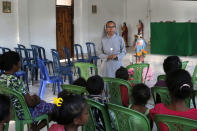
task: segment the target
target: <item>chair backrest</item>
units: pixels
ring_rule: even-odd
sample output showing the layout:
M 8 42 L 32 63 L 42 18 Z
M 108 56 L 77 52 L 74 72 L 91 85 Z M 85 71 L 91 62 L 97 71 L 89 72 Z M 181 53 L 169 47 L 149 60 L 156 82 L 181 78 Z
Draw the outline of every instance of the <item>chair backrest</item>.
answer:
M 183 61 L 182 64 L 182 69 L 185 69 L 189 61 Z
M 25 100 L 24 96 L 22 95 L 23 94 L 13 89 L 8 88 L 6 85 L 2 84 L 0 86 L 0 93 L 14 96 L 18 98 L 19 102 L 21 105 L 23 109 L 24 110 L 22 110 L 24 115 L 24 119 L 32 120 L 31 114 Z
M 81 45 L 77 44 L 74 44 L 75 51 L 77 60 L 85 60 L 84 59 L 83 50 Z M 79 57 L 79 53 L 81 53 L 81 59 Z
M 168 88 L 166 87 L 158 87 L 156 86 L 151 88 L 151 92 L 153 97 L 154 102 L 156 105 L 156 98 L 157 94 L 160 96 L 161 100 L 161 102 L 166 104 L 166 105 L 170 104 L 171 99 L 169 93 Z
M 40 57 L 42 60 L 46 60 L 47 59 L 46 56 L 46 52 L 44 47 L 39 46 L 40 53 Z
M 69 50 L 66 46 L 63 48 L 65 60 L 66 58 L 68 61 L 68 65 L 70 65 L 71 67 L 72 63 L 70 59 L 70 55 Z
M 122 85 L 126 86 L 128 90 L 129 102 L 131 105 L 132 103 L 132 98 L 130 97 L 132 92 L 132 88 L 129 82 L 125 80 L 116 78 L 103 77 L 103 79 L 105 83 L 106 87 L 105 86 L 105 91 L 108 98 L 108 94 L 109 92 L 110 99 L 110 103 L 113 103 L 119 105 L 123 105 L 122 102 L 121 97 L 120 86 Z
M 39 69 L 40 67 L 40 71 L 41 79 L 44 80 L 49 80 L 50 78 L 49 79 L 49 74 L 47 69 L 44 63 L 41 59 L 38 58 L 37 61 Z
M 150 123 L 147 117 L 143 114 L 134 110 L 132 110 L 128 108 L 113 104 L 109 103 L 107 105 L 111 120 L 113 120 L 115 118 L 116 123 L 115 126 L 117 129 L 117 131 L 151 131 L 150 124 Z
M 86 81 L 90 76 L 90 72 L 91 74 L 92 68 L 93 68 L 95 72 L 95 75 L 98 75 L 98 70 L 95 64 L 80 62 L 76 62 L 75 64 L 74 62 L 74 67 L 76 72 L 78 68 L 80 69 L 80 73 L 81 77 L 83 77 Z
M 162 122 L 163 123 L 168 127 L 169 131 L 191 131 L 193 129 L 197 129 L 197 120 L 193 120 L 188 118 L 176 116 L 168 115 L 161 115 L 159 114 L 154 116 L 154 121 L 156 122 L 157 128 L 159 131 L 161 130 L 160 128 L 160 124 L 158 123 Z
M 75 94 L 83 94 L 87 95 L 88 93 L 88 91 L 84 88 L 86 87 L 76 86 L 78 85 L 73 85 L 63 84 L 62 86 L 61 84 L 62 89 L 67 91 L 70 92 L 74 93 Z
M 196 65 L 192 76 L 192 80 L 194 85 L 194 89 L 197 89 L 197 65 Z
M 18 46 L 18 48 L 27 48 L 25 46 L 21 44 L 17 44 Z
M 0 47 L 2 53 L 1 54 L 5 53 L 6 52 L 11 51 L 11 49 L 4 47 Z
M 157 77 L 157 81 L 161 80 L 165 80 L 166 79 L 166 75 L 160 75 Z
M 53 49 L 51 49 L 51 51 L 53 59 L 53 67 L 55 75 L 59 74 L 60 72 L 61 65 L 60 60 L 59 54 L 57 50 Z
M 170 104 L 171 100 L 171 98 L 167 87 L 163 87 L 155 86 L 156 87 L 152 87 L 151 90 L 152 95 L 154 100 L 155 105 L 156 103 L 156 95 L 158 94 L 159 95 L 161 99 L 161 103 L 163 103 L 167 105 Z M 190 101 L 192 97 L 190 97 L 185 100 L 187 107 L 191 108 L 190 107 Z
M 88 108 L 89 116 L 88 121 L 83 127 L 83 131 L 96 131 L 96 122 L 95 117 L 93 111 L 95 108 L 99 110 L 101 112 L 104 122 L 105 127 L 105 131 L 112 131 L 111 126 L 109 115 L 107 110 L 105 106 L 105 105 L 95 101 L 88 98 L 86 100 L 88 104 Z
M 30 54 L 31 50 L 30 52 L 31 49 L 21 48 L 15 48 L 15 51 L 19 54 L 21 62 L 22 67 L 21 65 L 22 70 L 25 70 L 26 66 L 30 66 L 31 64 L 31 59 Z
M 143 71 L 146 66 L 147 70 L 145 77 L 146 80 L 146 78 L 149 68 L 149 64 L 143 63 L 138 63 L 140 64 L 135 64 L 129 65 L 126 67 L 129 72 L 129 69 L 133 68 L 134 70 L 134 74 L 131 76 L 129 76 L 133 78 L 133 80 L 130 80 L 130 82 L 135 84 L 140 83 L 142 83 L 143 82 L 142 75 Z M 144 79 L 144 83 L 145 81 Z
M 41 53 L 40 46 L 35 45 L 31 45 L 32 50 L 33 49 L 34 58 L 35 62 L 39 57 L 42 61 Z
M 97 56 L 96 55 L 96 47 L 94 43 L 90 42 L 86 42 L 86 44 L 88 55 L 88 59 L 90 60 L 92 56 Z M 92 54 L 93 52 L 93 55 Z

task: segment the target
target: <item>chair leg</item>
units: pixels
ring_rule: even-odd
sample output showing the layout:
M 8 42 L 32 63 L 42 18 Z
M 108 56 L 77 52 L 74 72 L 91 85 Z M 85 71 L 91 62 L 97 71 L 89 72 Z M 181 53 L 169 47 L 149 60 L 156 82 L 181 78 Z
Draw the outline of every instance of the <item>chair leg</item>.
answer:
M 43 82 L 41 94 L 41 100 L 43 100 L 45 91 L 46 85 L 47 84 L 44 80 Z
M 69 80 L 69 84 L 72 84 L 73 80 L 72 73 L 70 74 L 68 74 Z
M 4 130 L 4 131 L 8 131 L 9 127 L 9 123 L 10 122 L 6 123 Z
M 53 95 L 55 95 L 56 89 L 56 83 L 53 83 Z
M 60 82 L 57 82 L 58 90 L 58 95 L 60 92 Z
M 25 79 L 27 86 L 28 92 L 29 90 L 28 81 L 28 77 L 27 72 L 24 77 L 25 77 Z
M 49 74 L 51 74 L 50 69 L 50 63 L 48 63 L 47 66 L 48 66 Z
M 15 122 L 15 131 L 24 131 L 24 126 L 22 120 L 18 120 L 18 118 Z
M 42 89 L 43 81 L 41 79 L 40 84 L 40 86 L 38 94 L 39 98 L 40 97 Z
M 53 67 L 53 63 L 51 63 L 52 71 L 54 70 Z M 54 72 L 53 73 L 54 75 Z

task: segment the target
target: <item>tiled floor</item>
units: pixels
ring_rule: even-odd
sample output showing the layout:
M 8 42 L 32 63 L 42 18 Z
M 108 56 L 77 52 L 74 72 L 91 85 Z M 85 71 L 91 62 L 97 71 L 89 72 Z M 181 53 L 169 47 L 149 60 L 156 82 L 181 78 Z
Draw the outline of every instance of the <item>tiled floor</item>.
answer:
M 167 56 L 161 55 L 156 55 L 148 54 L 145 59 L 145 63 L 149 63 L 153 73 L 153 80 L 145 82 L 150 87 L 151 87 L 155 84 L 157 76 L 161 74 L 164 74 L 162 65 L 163 61 Z M 186 67 L 186 71 L 187 69 L 192 75 L 195 65 L 197 65 L 197 61 L 196 56 L 192 56 L 190 57 L 180 57 L 182 61 L 189 61 L 188 66 Z M 125 67 L 130 64 L 135 62 L 135 57 L 133 57 L 134 53 L 134 52 L 130 46 L 127 50 L 127 54 L 123 59 L 123 64 Z M 53 95 L 52 90 L 52 85 L 48 85 L 46 89 L 45 96 L 44 95 L 44 100 L 48 102 L 53 102 L 53 98 L 58 94 Z M 39 81 L 38 81 L 33 85 L 34 86 L 30 85 L 30 90 L 31 94 L 36 94 L 38 93 L 39 85 Z M 147 105 L 150 109 L 151 108 L 154 106 L 152 98 L 151 98 L 148 103 Z M 14 122 L 10 122 L 10 127 L 9 131 L 14 131 Z M 99 67 L 100 62 L 98 62 L 98 71 L 100 66 Z M 148 46 L 148 52 L 150 52 L 150 48 Z M 45 129 L 47 128 L 43 129 L 41 130 L 43 131 L 47 130 Z M 52 124 L 52 123 L 53 122 L 49 123 Z M 156 130 L 156 128 L 153 129 Z M 67 83 L 66 81 L 65 83 Z

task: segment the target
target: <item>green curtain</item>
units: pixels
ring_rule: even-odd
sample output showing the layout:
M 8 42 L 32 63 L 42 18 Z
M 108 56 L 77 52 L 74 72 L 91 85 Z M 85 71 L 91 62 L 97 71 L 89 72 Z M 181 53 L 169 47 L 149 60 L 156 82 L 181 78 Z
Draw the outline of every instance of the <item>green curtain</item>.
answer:
M 157 54 L 174 55 L 187 56 L 197 54 L 197 42 L 195 37 L 197 36 L 197 23 L 177 23 L 171 22 L 173 23 L 151 23 L 151 53 L 153 54 Z

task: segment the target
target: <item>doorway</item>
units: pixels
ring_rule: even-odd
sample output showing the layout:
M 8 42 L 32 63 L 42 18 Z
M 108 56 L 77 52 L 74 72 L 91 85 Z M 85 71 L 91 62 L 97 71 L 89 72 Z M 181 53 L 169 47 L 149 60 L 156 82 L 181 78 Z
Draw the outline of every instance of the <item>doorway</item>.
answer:
M 60 0 L 61 2 L 62 3 L 58 3 L 58 0 L 57 0 L 56 5 L 56 31 L 57 49 L 59 53 L 60 57 L 60 59 L 65 59 L 63 49 L 66 46 L 69 50 L 71 57 L 73 57 L 74 51 L 74 27 L 73 23 L 74 13 L 74 0 L 64 0 L 64 3 Z

